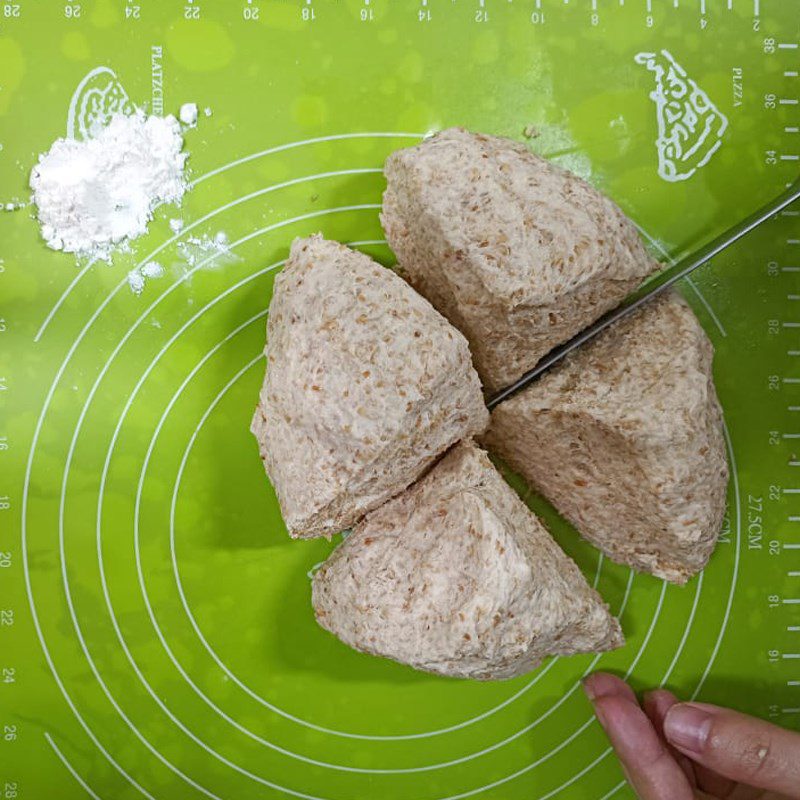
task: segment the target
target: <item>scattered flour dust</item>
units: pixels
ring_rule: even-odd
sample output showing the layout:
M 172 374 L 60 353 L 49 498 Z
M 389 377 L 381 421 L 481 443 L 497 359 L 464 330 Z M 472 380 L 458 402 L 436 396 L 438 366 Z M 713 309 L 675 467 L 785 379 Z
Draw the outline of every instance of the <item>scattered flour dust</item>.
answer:
M 141 109 L 131 114 L 111 113 L 106 127 L 96 127 L 86 139 L 58 139 L 47 153 L 42 154 L 29 177 L 43 237 L 50 248 L 76 254 L 80 257 L 110 261 L 116 252 L 129 250 L 129 242 L 146 232 L 155 209 L 165 203 L 179 203 L 187 189 L 184 171 L 188 154 L 183 151 L 182 126 L 196 127 L 199 115 L 197 103 L 184 103 L 176 117 L 147 116 Z M 212 260 L 232 258 L 226 233 L 220 232 L 214 235 L 190 236 L 175 245 L 182 259 L 190 267 Z M 127 282 L 134 294 L 140 294 L 148 281 L 164 276 L 164 267 L 158 261 L 149 261 L 127 273 Z M 178 237 L 185 228 L 182 218 L 170 218 L 168 222 L 171 233 Z M 1 210 L 16 210 L 16 204 L 0 204 Z M 205 108 L 204 115 L 211 116 L 211 108 Z
M 143 291 L 147 279 L 159 278 L 163 276 L 164 272 L 163 266 L 158 261 L 149 261 L 140 267 L 129 272 L 127 278 L 128 283 L 131 289 L 135 294 L 139 294 Z
M 29 176 L 43 237 L 50 248 L 110 262 L 113 249 L 145 233 L 155 208 L 164 203 L 179 203 L 187 188 L 184 176 L 184 168 L 188 154 L 183 151 L 183 139 L 180 125 L 174 116 L 156 117 L 138 111 L 131 115 L 113 114 L 108 125 L 87 140 L 59 139 L 41 157 Z
M 176 246 L 184 261 L 191 267 L 213 258 L 217 260 L 221 257 L 225 257 L 235 260 L 229 246 L 228 236 L 221 230 L 212 237 L 206 234 L 199 236 L 190 236 L 184 241 L 179 242 Z
M 198 107 L 196 103 L 184 103 L 179 110 L 179 118 L 181 122 L 188 126 L 193 127 L 197 124 L 198 116 Z

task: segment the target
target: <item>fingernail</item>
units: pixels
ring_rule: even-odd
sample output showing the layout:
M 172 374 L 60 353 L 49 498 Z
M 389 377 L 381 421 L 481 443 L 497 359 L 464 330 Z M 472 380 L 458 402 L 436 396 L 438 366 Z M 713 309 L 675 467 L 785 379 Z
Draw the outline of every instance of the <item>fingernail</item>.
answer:
M 669 742 L 682 751 L 697 754 L 702 753 L 709 735 L 713 719 L 713 715 L 706 710 L 691 704 L 677 704 L 668 711 L 664 721 L 664 733 Z
M 613 676 L 602 672 L 596 672 L 583 679 L 583 688 L 590 701 L 594 702 L 601 697 L 611 694 L 619 693 L 620 689 L 620 681 Z

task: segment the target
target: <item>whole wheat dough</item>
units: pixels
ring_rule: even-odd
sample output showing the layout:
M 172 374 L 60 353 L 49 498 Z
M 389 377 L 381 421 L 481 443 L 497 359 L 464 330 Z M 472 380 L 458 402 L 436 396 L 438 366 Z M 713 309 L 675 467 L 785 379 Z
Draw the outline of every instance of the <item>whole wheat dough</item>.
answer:
M 559 548 L 542 525 L 497 472 L 484 452 L 470 443 L 460 443 L 412 488 L 367 516 L 329 558 L 313 579 L 313 603 L 318 622 L 351 647 L 442 675 L 485 680 L 509 678 L 531 670 L 547 655 L 602 651 L 624 644 L 619 624 L 573 562 Z
M 293 242 L 289 260 L 275 282 L 268 323 L 267 369 L 251 428 L 258 440 L 262 458 L 277 493 L 285 523 L 292 537 L 330 535 L 349 527 L 369 511 L 407 487 L 445 450 L 462 438 L 483 431 L 489 419 L 465 338 L 396 274 L 343 245 L 315 236 Z
M 681 584 L 705 566 L 717 540 L 724 514 L 728 473 L 720 410 L 712 378 L 712 346 L 688 305 L 676 293 L 667 293 L 620 322 L 571 355 L 533 385 L 495 408 L 485 443 L 540 491 L 589 540 L 615 561 Z
M 635 228 L 616 205 L 578 177 L 531 153 L 525 146 L 506 139 L 477 134 L 457 128 L 446 130 L 414 147 L 395 151 L 384 165 L 389 187 L 384 194 L 382 220 L 386 235 L 408 280 L 467 337 L 479 374 L 489 391 L 511 384 L 554 347 L 568 339 L 618 303 L 659 265 L 644 250 Z

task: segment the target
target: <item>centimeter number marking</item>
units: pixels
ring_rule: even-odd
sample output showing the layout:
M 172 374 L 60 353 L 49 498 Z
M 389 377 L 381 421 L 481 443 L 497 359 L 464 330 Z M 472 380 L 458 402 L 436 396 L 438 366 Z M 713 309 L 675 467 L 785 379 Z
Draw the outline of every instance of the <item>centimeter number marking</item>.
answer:
M 781 250 L 767 264 L 767 275 L 777 281 L 773 298 L 776 310 L 768 322 L 768 333 L 781 343 L 776 349 L 781 368 L 767 379 L 767 391 L 780 393 L 776 416 L 768 437 L 773 450 L 770 458 L 777 478 L 768 488 L 768 500 L 780 504 L 773 507 L 776 518 L 772 539 L 766 544 L 769 556 L 785 555 L 790 564 L 774 574 L 786 588 L 783 594 L 770 594 L 766 600 L 773 614 L 782 610 L 785 620 L 781 626 L 783 646 L 767 651 L 768 662 L 781 670 L 782 681 L 790 692 L 800 690 L 800 608 L 800 465 L 800 350 L 800 315 L 800 285 L 796 276 L 800 273 L 800 211 L 796 206 L 782 212 L 777 222 L 786 233 L 772 237 Z M 779 58 L 783 91 L 769 91 L 764 96 L 764 113 L 780 115 L 776 132 L 785 144 L 780 150 L 766 150 L 765 162 L 769 168 L 784 168 L 786 181 L 790 183 L 797 178 L 800 164 L 800 116 L 798 43 L 765 37 L 762 45 L 765 58 Z M 758 549 L 761 517 L 754 506 L 762 499 L 748 496 L 748 548 Z M 778 721 L 784 716 L 800 714 L 800 691 L 790 706 L 778 702 L 768 707 L 768 715 Z
M 741 9 L 752 16 L 753 30 L 759 30 L 762 0 L 418 0 L 418 4 L 407 3 L 420 22 L 431 22 L 439 13 L 449 9 L 466 9 L 476 23 L 489 23 L 494 15 L 513 5 L 530 9 L 530 21 L 535 24 L 545 24 L 550 14 L 558 10 L 578 7 L 588 11 L 589 24 L 598 26 L 601 13 L 615 9 L 628 9 L 641 11 L 644 24 L 651 28 L 655 25 L 654 10 L 688 8 L 697 10 L 701 29 L 709 28 L 709 17 L 719 11 L 729 12 Z M 0 32 L 4 25 L 24 17 L 33 0 L 7 0 L 0 3 Z M 256 0 L 242 0 L 239 6 L 228 5 L 247 22 L 269 21 L 268 9 Z M 313 22 L 318 19 L 318 8 L 327 10 L 335 8 L 334 0 L 295 0 L 299 13 L 304 21 Z M 116 0 L 123 9 L 125 19 L 134 22 L 142 19 L 148 7 L 155 5 L 155 0 Z M 364 23 L 377 19 L 376 8 L 387 8 L 391 0 L 360 0 L 357 18 Z M 87 12 L 83 0 L 63 0 L 59 13 L 66 19 L 79 21 L 87 17 Z M 180 10 L 185 20 L 197 20 L 203 17 L 205 0 L 182 0 L 183 4 Z M 797 44 L 787 44 L 780 47 L 797 48 Z

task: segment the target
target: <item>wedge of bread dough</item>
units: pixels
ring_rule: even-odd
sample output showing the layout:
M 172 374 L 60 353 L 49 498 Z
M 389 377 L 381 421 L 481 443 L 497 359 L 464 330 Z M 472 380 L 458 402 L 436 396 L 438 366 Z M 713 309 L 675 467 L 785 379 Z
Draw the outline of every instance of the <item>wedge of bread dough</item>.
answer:
M 294 242 L 285 268 L 276 279 L 268 323 L 267 369 L 251 428 L 258 440 L 262 458 L 276 491 L 287 528 L 293 537 L 330 535 L 350 526 L 369 511 L 407 487 L 445 450 L 462 438 L 485 430 L 489 418 L 465 338 L 396 274 L 343 245 L 315 236 Z
M 467 336 L 481 380 L 490 391 L 505 387 L 533 367 L 547 351 L 568 339 L 618 303 L 659 265 L 644 250 L 636 229 L 614 203 L 578 177 L 531 153 L 525 146 L 506 139 L 470 133 L 462 129 L 448 129 L 416 146 L 392 153 L 384 167 L 389 186 L 384 194 L 382 221 L 389 242 L 408 281 Z
M 367 516 L 328 559 L 313 579 L 313 603 L 318 622 L 351 647 L 442 675 L 485 680 L 509 678 L 527 672 L 547 656 L 608 650 L 624 644 L 620 628 L 597 593 L 588 585 L 575 563 L 561 551 L 544 527 L 497 472 L 484 452 L 471 443 L 460 443 L 410 489 Z
M 680 584 L 704 567 L 716 543 L 724 515 L 728 474 L 720 410 L 712 378 L 712 346 L 690 308 L 676 293 L 670 293 L 651 302 L 574 353 L 538 381 L 495 409 L 485 443 L 540 491 L 589 540 L 613 560 Z

